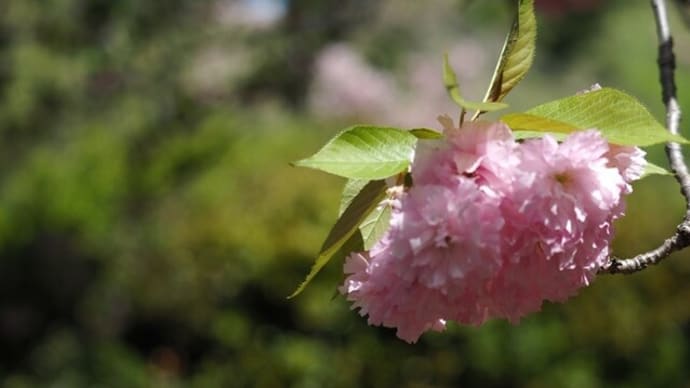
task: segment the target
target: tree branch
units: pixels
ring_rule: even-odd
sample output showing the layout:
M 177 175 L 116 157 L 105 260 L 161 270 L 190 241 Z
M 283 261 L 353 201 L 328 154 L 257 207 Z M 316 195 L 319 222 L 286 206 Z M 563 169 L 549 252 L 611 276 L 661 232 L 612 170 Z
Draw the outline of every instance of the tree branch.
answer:
M 664 241 L 658 248 L 627 259 L 612 258 L 608 264 L 601 268 L 600 272 L 615 274 L 620 273 L 628 274 L 640 271 L 651 265 L 657 264 L 674 252 L 690 246 L 690 176 L 681 151 L 680 145 L 676 143 L 666 143 L 666 154 L 675 177 L 680 185 L 680 190 L 686 201 L 686 211 L 684 219 L 678 226 L 675 234 Z M 671 133 L 678 134 L 681 117 L 681 112 L 676 95 L 675 74 L 675 56 L 673 50 L 673 40 L 671 34 L 664 0 L 651 0 L 655 18 L 659 45 L 659 54 L 658 61 L 662 91 L 662 99 L 666 107 L 666 126 Z

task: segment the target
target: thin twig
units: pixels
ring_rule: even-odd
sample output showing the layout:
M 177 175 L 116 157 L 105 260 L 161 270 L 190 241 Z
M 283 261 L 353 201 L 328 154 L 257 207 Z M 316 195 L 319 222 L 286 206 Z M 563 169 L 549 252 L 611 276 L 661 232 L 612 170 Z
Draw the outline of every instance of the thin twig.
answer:
M 651 265 L 657 264 L 674 252 L 690 246 L 690 176 L 681 151 L 680 145 L 676 143 L 667 143 L 666 148 L 666 154 L 675 177 L 680 185 L 680 190 L 686 201 L 686 213 L 684 219 L 678 226 L 675 234 L 667 239 L 657 248 L 628 259 L 620 259 L 612 257 L 610 262 L 599 272 L 628 274 L 640 271 Z M 662 91 L 662 99 L 666 107 L 666 126 L 671 133 L 678 134 L 681 117 L 681 111 L 677 101 L 674 71 L 675 71 L 675 56 L 673 50 L 673 40 L 671 34 L 664 0 L 652 0 L 651 2 L 654 12 L 659 43 L 659 54 L 658 61 Z

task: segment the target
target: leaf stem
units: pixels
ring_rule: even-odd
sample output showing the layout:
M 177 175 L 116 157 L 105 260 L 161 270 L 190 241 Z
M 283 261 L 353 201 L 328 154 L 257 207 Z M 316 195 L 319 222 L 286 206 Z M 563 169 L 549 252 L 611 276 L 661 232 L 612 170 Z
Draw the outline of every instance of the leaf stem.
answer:
M 627 259 L 612 257 L 608 264 L 601 268 L 600 272 L 615 274 L 617 273 L 630 274 L 640 271 L 651 265 L 657 264 L 674 252 L 690 246 L 690 176 L 679 143 L 666 143 L 666 153 L 673 173 L 680 186 L 680 190 L 686 201 L 686 212 L 682 222 L 678 225 L 675 233 L 655 249 Z M 662 90 L 662 100 L 666 107 L 666 128 L 673 134 L 678 134 L 681 117 L 681 110 L 677 101 L 675 79 L 675 55 L 673 49 L 673 41 L 666 11 L 665 0 L 652 0 L 651 3 L 654 13 L 659 44 L 658 64 L 660 73 L 660 82 Z

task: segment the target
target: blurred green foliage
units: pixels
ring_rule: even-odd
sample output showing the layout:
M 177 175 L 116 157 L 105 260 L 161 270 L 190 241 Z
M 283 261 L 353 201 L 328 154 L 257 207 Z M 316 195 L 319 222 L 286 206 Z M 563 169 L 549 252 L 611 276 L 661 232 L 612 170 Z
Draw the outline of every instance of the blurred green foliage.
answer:
M 452 387 L 456 386 L 593 387 L 688 386 L 690 355 L 690 256 L 681 252 L 662 265 L 630 277 L 603 276 L 566 305 L 551 305 L 516 326 L 497 321 L 478 328 L 451 326 L 445 334 L 427 333 L 417 345 L 404 344 L 388 329 L 371 327 L 339 297 L 331 299 L 340 277 L 340 263 L 331 263 L 299 299 L 284 299 L 304 277 L 336 213 L 342 180 L 288 166 L 288 162 L 307 156 L 348 121 L 315 119 L 302 104 L 316 52 L 331 40 L 351 41 L 374 63 L 395 73 L 408 51 L 425 49 L 424 36 L 438 26 L 410 21 L 432 17 L 401 0 L 361 9 L 366 2 L 300 1 L 285 2 L 289 21 L 258 29 L 217 22 L 218 1 L 3 0 L 0 9 L 0 321 L 0 387 L 353 387 Z M 654 27 L 647 5 L 615 0 L 584 15 L 594 32 L 581 35 L 575 48 L 569 47 L 578 25 L 546 20 L 536 69 L 508 100 L 515 108 L 527 107 L 586 88 L 595 81 L 623 89 L 647 102 L 658 119 L 663 117 L 656 72 Z M 672 231 L 684 208 L 672 178 L 653 177 L 637 185 L 629 201 L 628 216 L 619 223 L 615 251 L 624 257 L 654 246 Z M 451 3 L 450 12 L 434 32 L 448 36 L 501 36 L 507 29 L 510 13 L 504 2 L 445 2 L 416 6 L 431 8 Z M 684 109 L 690 111 L 690 36 L 676 17 L 680 94 Z M 198 63 L 209 50 L 230 55 L 222 77 Z M 651 158 L 663 165 L 660 148 L 654 149 Z M 461 29 L 453 20 L 467 20 Z

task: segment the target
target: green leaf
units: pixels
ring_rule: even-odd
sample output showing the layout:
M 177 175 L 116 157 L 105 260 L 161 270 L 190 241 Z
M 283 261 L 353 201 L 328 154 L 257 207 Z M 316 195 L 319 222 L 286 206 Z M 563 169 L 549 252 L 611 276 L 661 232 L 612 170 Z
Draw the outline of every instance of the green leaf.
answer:
M 651 175 L 663 175 L 672 176 L 673 174 L 669 171 L 662 167 L 652 163 L 648 162 L 645 167 L 642 177 L 640 179 L 644 178 Z
M 424 128 L 414 128 L 416 129 L 411 129 L 409 132 L 419 139 L 438 139 L 443 137 L 443 134 L 440 132 L 432 129 Z
M 519 0 L 518 15 L 507 37 L 505 42 L 484 101 L 499 102 L 525 77 L 532 64 L 534 55 L 537 30 L 537 25 L 534 13 L 534 0 Z
M 363 221 L 359 228 L 363 239 L 364 249 L 367 250 L 371 249 L 387 231 L 390 225 L 390 221 L 392 213 L 391 205 L 386 203 L 379 206 Z
M 396 128 L 369 126 L 353 126 L 339 133 L 314 155 L 309 158 L 293 163 L 297 166 L 313 168 L 348 178 L 357 179 L 379 179 L 386 178 L 407 169 L 414 151 L 417 138 L 409 131 Z
M 368 180 L 348 179 L 345 184 L 342 192 L 339 210 L 339 215 L 340 217 L 353 200 L 369 182 Z
M 585 93 L 550 102 L 531 109 L 524 114 L 509 114 L 500 119 L 514 130 L 526 131 L 568 133 L 574 131 L 595 128 L 599 130 L 608 141 L 615 144 L 626 145 L 647 146 L 659 143 L 669 142 L 688 143 L 682 136 L 672 134 L 659 124 L 644 106 L 633 97 L 621 91 L 609 88 L 604 88 L 599 90 Z
M 536 132 L 562 133 L 567 134 L 578 130 L 579 128 L 570 124 L 540 116 L 526 113 L 515 113 L 502 116 L 501 120 L 512 129 L 515 131 L 524 130 L 530 130 Z
M 323 244 L 318 256 L 309 273 L 301 285 L 287 298 L 293 298 L 303 291 L 308 284 L 323 267 L 340 249 L 344 245 L 348 242 L 353 235 L 359 231 L 358 227 L 379 204 L 385 196 L 387 187 L 385 181 L 378 180 L 367 183 L 361 191 L 354 198 L 332 228 Z
M 474 102 L 466 100 L 461 95 L 456 75 L 449 63 L 448 54 L 444 54 L 443 69 L 443 79 L 446 90 L 453 101 L 462 108 L 466 110 L 486 111 L 487 112 L 508 108 L 508 104 L 497 102 Z
M 390 204 L 381 204 L 375 208 L 359 226 L 364 249 L 368 250 L 381 238 L 388 228 L 392 211 Z M 342 214 L 356 196 L 368 182 L 364 180 L 348 180 L 345 185 L 343 191 L 340 206 L 340 214 Z

